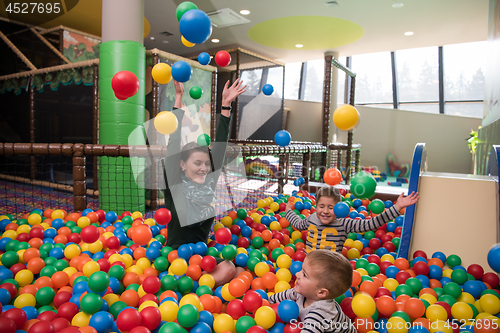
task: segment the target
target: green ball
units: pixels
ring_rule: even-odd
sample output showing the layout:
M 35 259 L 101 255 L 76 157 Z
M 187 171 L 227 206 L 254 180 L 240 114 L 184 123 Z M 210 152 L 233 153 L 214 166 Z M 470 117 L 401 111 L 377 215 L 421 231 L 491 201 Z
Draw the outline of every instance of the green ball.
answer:
M 413 294 L 412 288 L 409 286 L 405 284 L 402 284 L 397 286 L 395 292 L 396 296 L 405 295 L 407 295 L 411 297 Z
M 85 276 L 80 276 L 76 278 L 75 279 L 73 283 L 73 285 L 75 285 L 79 282 L 84 281 L 84 282 L 88 282 L 88 278 Z
M 373 282 L 373 280 L 370 276 L 366 275 L 362 275 L 364 276 L 361 276 L 361 283 L 366 282 L 364 281 L 369 281 Z
M 210 136 L 206 134 L 202 134 L 198 136 L 197 140 L 197 144 L 202 147 L 207 147 L 210 145 L 211 141 Z M 236 219 L 234 220 L 233 221 L 233 225 L 234 223 Z
M 49 305 L 44 305 L 46 306 L 42 306 L 39 308 L 38 309 L 39 314 L 40 314 L 47 311 L 51 311 L 55 313 L 57 313 L 57 312 L 53 307 Z
M 111 277 L 117 278 L 120 282 L 122 280 L 125 275 L 125 269 L 122 267 L 118 265 L 114 265 L 113 267 L 112 265 L 108 271 L 108 275 Z
M 19 256 L 16 252 L 12 251 L 6 251 L 2 256 L 0 260 L 3 266 L 9 268 L 19 262 Z
M 53 265 L 57 270 L 57 271 L 61 271 L 68 267 L 69 267 L 69 263 L 66 260 L 60 259 L 61 260 L 57 260 Z
M 375 214 L 379 214 L 383 212 L 385 209 L 385 205 L 383 201 L 379 199 L 375 199 L 369 204 L 367 208 L 373 213 Z
M 275 261 L 277 260 L 280 255 L 285 254 L 284 250 L 280 248 L 278 248 L 274 249 L 271 253 L 271 258 Z
M 116 301 L 111 305 L 109 309 L 109 313 L 116 319 L 121 311 L 126 307 L 127 307 L 127 304 L 125 302 L 121 301 Z
M 194 283 L 192 279 L 188 276 L 183 276 L 178 280 L 177 287 L 178 291 L 182 294 L 185 294 L 191 292 L 194 286 Z
M 49 305 L 53 300 L 55 296 L 55 292 L 53 288 L 49 287 L 41 287 L 36 293 L 35 297 L 38 304 L 42 306 L 45 305 Z
M 208 294 L 213 296 L 213 289 L 206 285 L 202 285 L 198 287 L 196 291 L 196 294 L 200 297 L 205 294 Z
M 168 268 L 170 264 L 169 265 L 168 259 L 162 256 L 159 257 L 154 260 L 154 268 L 160 272 L 166 271 Z
M 471 308 L 473 312 L 473 314 L 472 318 L 476 318 L 476 317 L 479 313 L 479 312 L 475 305 L 473 304 L 467 303 Z
M 195 306 L 191 304 L 183 304 L 179 309 L 177 315 L 177 320 L 179 324 L 183 327 L 188 328 L 194 326 L 197 322 L 199 318 L 199 312 L 196 306 Z
M 235 326 L 236 332 L 237 333 L 246 333 L 250 328 L 251 327 L 256 325 L 256 323 L 254 319 L 252 317 L 248 316 L 241 316 L 237 321 Z
M 456 299 L 453 296 L 445 294 L 438 298 L 438 301 L 442 301 L 448 303 L 450 306 L 451 307 L 456 303 Z
M 127 286 L 126 290 L 133 290 L 138 292 L 140 287 L 140 285 L 136 284 L 129 284 L 131 285 Z
M 90 290 L 96 293 L 100 293 L 106 290 L 107 290 L 108 287 L 110 283 L 110 278 L 109 276 L 106 272 L 98 271 L 92 274 L 89 279 L 88 284 Z
M 155 236 L 154 238 L 163 245 L 165 244 L 166 238 L 162 235 L 158 234 L 160 235 Z
M 355 264 L 356 265 L 356 269 L 363 268 L 367 267 L 369 263 L 368 260 L 364 259 L 365 258 L 361 258 L 357 260 Z
M 71 229 L 72 227 L 76 226 L 76 223 L 73 221 L 67 221 L 65 224 L 65 226 Z
M 207 255 L 213 256 L 215 258 L 219 258 L 219 251 L 214 247 L 209 247 L 207 251 Z
M 130 216 L 124 216 L 122 220 L 123 225 L 124 224 L 131 225 L 133 222 L 133 218 Z
M 391 317 L 399 317 L 403 319 L 407 322 L 411 322 L 411 320 L 408 314 L 407 314 L 403 311 L 395 311 L 392 315 Z
M 50 252 L 54 247 L 54 245 L 49 243 L 44 243 L 46 244 L 41 245 L 39 249 L 40 250 L 47 251 L 45 252 Z
M 260 260 L 258 261 L 263 260 L 263 256 L 261 251 L 257 250 L 252 250 L 249 254 L 249 258 L 256 258 Z
M 380 269 L 378 265 L 374 263 L 369 263 L 365 268 L 365 269 L 368 273 L 371 276 L 375 276 L 379 274 L 380 274 Z
M 433 289 L 436 293 L 438 300 L 443 294 L 444 296 L 444 293 L 443 288 L 442 288 L 436 287 L 438 288 L 433 288 Z
M 72 233 L 76 233 L 80 234 L 81 232 L 81 228 L 78 226 L 74 226 L 70 228 L 70 229 Z
M 455 282 L 449 282 L 444 285 L 443 290 L 445 295 L 449 295 L 453 297 L 456 300 L 462 294 L 462 290 L 460 286 L 460 285 Z
M 40 273 L 40 277 L 42 276 L 53 277 L 51 276 L 57 272 L 57 269 L 55 267 L 51 266 L 47 266 L 43 268 L 42 269 Z
M 58 259 L 54 257 L 50 257 L 50 256 L 45 259 L 45 266 L 53 266 L 57 260 Z
M 14 279 L 7 279 L 3 281 L 2 280 L 1 284 L 7 283 L 11 283 L 11 284 L 15 285 L 15 286 L 18 290 L 19 286 L 19 283 Z
M 20 242 L 17 240 L 13 240 L 9 241 L 6 245 L 6 246 L 5 250 L 8 251 L 13 251 L 15 252 L 17 245 Z
M 30 243 L 24 242 L 19 242 L 16 246 L 16 250 L 15 250 L 16 252 L 20 250 L 25 250 L 31 247 L 29 244 Z
M 466 281 L 467 283 L 468 279 L 467 272 L 461 269 L 456 269 L 452 272 L 451 277 L 452 281 L 458 283 L 456 284 L 463 285 Z
M 180 326 L 178 323 L 174 322 L 167 322 L 162 326 L 158 332 L 159 333 L 187 333 L 187 330 Z
M 420 299 L 424 305 L 425 306 L 425 310 L 427 310 L 427 308 L 431 305 L 428 301 L 424 299 Z
M 231 261 L 234 260 L 237 254 L 237 250 L 235 246 L 231 244 L 224 246 L 224 247 L 221 252 L 222 252 L 222 257 L 227 260 Z M 256 237 L 257 238 L 256 236 L 254 239 L 254 241 Z M 252 242 L 253 244 L 253 241 Z
M 258 258 L 254 257 L 250 257 L 247 262 L 247 268 L 252 272 L 254 272 L 255 266 L 259 263 L 261 262 Z
M 192 9 L 198 9 L 198 8 L 194 3 L 187 1 L 181 3 L 177 6 L 176 13 L 176 17 L 179 22 L 184 14 L 186 12 Z
M 262 247 L 258 249 L 261 253 L 267 256 L 269 255 L 269 251 L 268 248 L 264 247 Z
M 482 290 L 481 297 L 486 294 L 491 294 L 497 297 L 498 298 L 500 298 L 500 296 L 498 292 L 496 290 L 492 289 L 487 289 L 483 291 Z
M 291 247 L 294 251 L 295 253 L 296 249 L 296 246 L 293 244 L 288 244 L 284 247 L 286 248 L 287 247 Z
M 252 239 L 252 246 L 257 249 L 261 248 L 263 246 L 264 242 L 262 238 L 258 236 L 257 236 Z
M 42 250 L 38 251 L 40 252 L 40 258 L 44 259 L 44 260 L 49 257 L 49 256 L 48 252 Z
M 203 94 L 203 93 L 202 89 L 198 86 L 194 86 L 190 89 L 189 94 L 191 97 L 192 98 L 196 100 L 200 98 Z
M 365 199 L 370 199 L 375 194 L 375 190 L 377 185 L 377 183 L 373 176 L 369 172 L 361 171 L 354 176 L 351 180 L 350 191 L 356 198 Z
M 166 275 L 162 277 L 161 282 L 161 288 L 163 291 L 170 290 L 174 290 L 174 292 L 177 288 L 177 281 L 175 277 L 171 275 Z
M 446 260 L 446 264 L 451 268 L 452 268 L 458 265 L 461 265 L 462 261 L 460 257 L 456 255 L 452 254 L 453 255 L 448 256 Z
M 335 301 L 339 304 L 343 301 L 342 300 L 346 298 L 346 296 L 347 295 L 343 294 L 341 295 L 336 298 L 335 297 Z
M 414 294 L 418 294 L 422 288 L 423 287 L 421 282 L 419 279 L 412 277 L 411 277 L 406 280 L 405 284 L 410 287 L 413 293 Z
M 348 239 L 355 240 L 357 240 L 357 233 L 349 233 L 348 235 Z
M 364 234 L 364 238 L 368 240 L 370 240 L 375 237 L 375 233 L 372 231 L 368 231 Z
M 397 251 L 398 247 L 399 248 L 400 243 L 400 239 L 399 237 L 394 237 L 391 241 L 395 246 Z
M 241 208 L 239 209 L 238 209 L 237 213 L 237 217 L 243 220 L 244 219 L 247 217 L 247 211 L 245 209 Z
M 97 312 L 102 308 L 103 302 L 102 298 L 97 294 L 91 293 L 87 293 L 89 294 L 84 295 L 80 301 L 80 309 L 85 313 L 89 314 L 93 314 Z
M 169 253 L 174 250 L 169 246 L 166 246 L 164 247 L 160 250 L 161 256 L 165 257 L 166 258 L 167 258 Z

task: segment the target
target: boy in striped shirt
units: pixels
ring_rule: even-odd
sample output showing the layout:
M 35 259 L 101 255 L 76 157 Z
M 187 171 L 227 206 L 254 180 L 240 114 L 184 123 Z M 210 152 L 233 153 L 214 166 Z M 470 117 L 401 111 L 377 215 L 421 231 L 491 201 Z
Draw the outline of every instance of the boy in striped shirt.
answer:
M 370 219 L 365 219 L 337 218 L 334 213 L 334 205 L 341 201 L 341 196 L 337 187 L 325 186 L 318 190 L 316 202 L 316 212 L 308 217 L 302 220 L 291 210 L 290 203 L 287 204 L 285 217 L 297 230 L 308 230 L 306 242 L 306 253 L 319 249 L 324 249 L 341 253 L 348 234 L 353 232 L 358 233 L 365 232 L 376 229 L 400 215 L 400 210 L 417 202 L 419 198 L 418 193 L 413 192 L 405 198 L 402 193 L 394 205 L 380 214 Z
M 303 332 L 319 333 L 320 332 L 336 332 L 355 333 L 357 332 L 350 320 L 343 312 L 340 306 L 334 299 L 343 294 L 351 287 L 352 281 L 352 267 L 348 260 L 340 254 L 335 252 L 323 250 L 316 250 L 307 255 L 303 263 L 301 271 L 296 274 L 296 279 L 294 288 L 270 296 L 269 301 L 271 304 L 278 303 L 286 299 L 291 300 L 296 302 L 299 308 L 299 317 L 300 321 L 293 319 L 290 323 L 292 329 L 298 328 Z

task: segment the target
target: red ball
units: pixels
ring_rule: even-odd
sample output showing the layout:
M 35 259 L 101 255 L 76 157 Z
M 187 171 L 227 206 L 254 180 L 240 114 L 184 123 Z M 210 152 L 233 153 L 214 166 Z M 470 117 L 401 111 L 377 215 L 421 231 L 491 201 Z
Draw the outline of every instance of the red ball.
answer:
M 245 222 L 247 226 L 251 226 L 252 222 L 253 224 L 254 222 L 252 218 L 247 216 L 244 220 L 244 222 Z
M 395 252 L 396 248 L 394 244 L 392 242 L 388 241 L 384 243 L 383 246 L 385 248 L 390 252 Z
M 241 228 L 237 225 L 232 225 L 230 228 L 231 233 L 234 235 L 239 235 L 241 231 Z
M 64 318 L 71 322 L 71 321 L 75 315 L 79 312 L 79 309 L 77 305 L 71 302 L 67 302 L 63 304 L 58 308 L 57 314 L 59 317 Z
M 36 323 L 29 328 L 28 333 L 55 333 L 55 331 L 53 325 L 48 321 L 40 321 Z
M 378 298 L 382 296 L 387 296 L 392 297 L 391 293 L 387 288 L 383 287 L 379 287 L 377 290 L 377 292 L 374 298 Z
M 403 284 L 407 281 L 406 280 L 410 278 L 411 276 L 408 272 L 404 271 L 400 271 L 396 274 L 395 279 L 400 283 L 398 284 Z
M 99 222 L 100 222 L 104 221 L 105 217 L 105 213 L 106 214 L 104 210 L 98 210 L 95 212 L 98 216 L 98 218 Z
M 343 196 L 345 196 L 347 194 L 347 190 L 342 188 L 340 189 L 339 190 L 340 194 Z
M 42 228 L 38 228 L 32 228 L 29 233 L 30 238 L 38 238 L 43 239 L 44 237 L 44 229 Z
M 379 266 L 380 270 L 382 274 L 386 274 L 385 273 L 386 268 L 393 265 L 390 261 L 383 261 L 385 262 L 381 262 Z
M 227 305 L 226 311 L 232 318 L 236 320 L 240 318 L 242 316 L 246 314 L 246 310 L 244 306 L 243 301 L 239 299 L 232 299 Z
M 76 244 L 79 244 L 81 242 L 81 238 L 80 234 L 76 233 L 72 233 L 66 238 L 68 238 L 68 242 L 72 242 Z
M 17 308 L 13 308 L 8 310 L 3 313 L 3 317 L 9 318 L 14 321 L 18 330 L 21 330 L 23 326 L 26 322 L 27 321 L 27 317 L 25 311 L 21 309 Z
M 280 211 L 284 211 L 286 208 L 286 204 L 284 203 L 280 203 L 279 205 L 279 209 Z
M 231 231 L 227 228 L 219 228 L 215 233 L 215 240 L 220 244 L 228 244 L 231 240 L 232 236 Z
M 55 296 L 53 300 L 53 303 L 54 305 L 57 309 L 63 304 L 70 301 L 72 295 L 70 292 L 66 291 L 59 291 Z
M 129 331 L 134 328 L 134 327 L 139 326 L 142 324 L 142 319 L 140 314 L 137 310 L 132 308 L 128 308 L 119 313 L 119 314 L 116 320 L 117 328 L 121 331 Z
M 161 314 L 158 308 L 150 306 L 145 308 L 140 312 L 140 316 L 142 321 L 142 325 L 150 330 L 154 330 L 155 329 L 160 325 L 161 321 Z
M 427 276 L 429 272 L 429 267 L 427 263 L 422 261 L 418 261 L 420 262 L 415 263 L 412 268 L 416 275 L 423 275 Z
M 376 265 L 380 265 L 381 261 L 380 257 L 376 255 L 375 255 L 371 254 L 373 255 L 369 255 L 367 259 L 369 261 L 367 262 L 378 264 Z
M 231 61 L 231 57 L 229 53 L 227 51 L 221 50 L 222 51 L 218 51 L 215 56 L 215 61 L 219 67 L 225 67 L 229 65 Z
M 158 292 L 159 291 L 161 287 L 161 283 L 159 278 L 155 276 L 149 276 L 144 279 L 144 280 L 142 284 L 143 289 L 146 293 L 150 294 L 154 294 Z
M 375 237 L 381 240 L 382 238 L 386 233 L 384 230 L 377 230 L 375 233 Z
M 80 333 L 80 330 L 79 332 L 78 327 L 72 326 L 67 328 L 66 328 L 62 330 L 59 332 L 57 333 Z
M 128 216 L 132 216 L 132 213 L 128 211 L 124 211 L 121 215 L 121 219 L 123 219 L 123 217 Z
M 263 328 L 260 326 L 256 325 L 251 327 L 247 330 L 247 333 L 266 333 L 267 331 Z
M 109 259 L 113 254 L 120 253 L 115 249 L 111 249 L 107 251 L 106 251 L 104 255 L 105 260 L 106 259 Z
M 111 265 L 108 259 L 102 258 L 98 260 L 97 261 L 97 262 L 100 267 L 100 271 L 107 272 L 108 272 L 111 266 Z
M 303 262 L 306 256 L 306 253 L 301 251 L 297 251 L 293 256 L 292 260 L 293 259 L 295 261 L 299 261 Z
M 352 304 L 352 297 L 348 297 L 342 300 L 340 305 L 344 313 L 345 314 L 352 320 L 356 319 L 356 315 L 353 310 L 352 307 L 351 302 Z
M 467 269 L 467 273 L 471 274 L 476 280 L 478 280 L 482 278 L 484 274 L 484 270 L 481 265 L 475 264 L 471 264 Z
M 451 306 L 447 303 L 443 301 L 438 301 L 434 304 L 442 306 L 445 309 L 447 313 L 447 318 L 450 319 L 452 315 L 451 310 Z
M 106 246 L 110 249 L 119 249 L 120 245 L 121 245 L 120 241 L 116 236 L 112 236 L 106 240 Z
M 2 317 L 0 317 L 0 326 L 2 329 L 2 333 L 15 333 L 17 329 L 16 327 L 16 323 L 11 319 L 4 316 Z
M 279 317 L 278 310 L 279 303 L 273 303 L 275 304 L 271 304 L 270 306 L 274 311 L 276 315 L 276 322 L 280 323 L 284 323 L 283 320 Z
M 36 318 L 42 321 L 46 321 L 50 322 L 55 319 L 59 318 L 58 314 L 52 311 L 46 311 L 42 313 Z
M 384 234 L 380 239 L 382 242 L 383 243 L 387 242 L 392 240 L 393 237 L 392 236 L 388 234 Z
M 377 250 L 382 244 L 379 238 L 373 238 L 369 240 L 369 247 L 374 250 Z
M 18 242 L 25 242 L 29 241 L 30 237 L 28 233 L 22 233 L 20 234 L 16 237 L 16 240 L 20 241 Z
M 157 210 L 154 215 L 154 218 L 157 223 L 161 225 L 167 225 L 171 220 L 171 211 L 165 208 L 161 208 Z
M 426 259 L 427 259 L 427 255 L 424 251 L 418 250 L 416 251 L 415 251 L 413 255 L 413 259 L 415 259 L 417 257 L 422 257 Z
M 249 238 L 244 237 L 240 237 L 237 241 L 237 246 L 240 247 L 244 248 L 248 248 L 248 247 L 250 244 L 249 240 L 247 239 Z
M 112 79 L 111 85 L 116 97 L 123 100 L 133 96 L 138 92 L 139 88 L 139 80 L 135 74 L 129 71 L 124 70 L 115 74 Z
M 147 328 L 143 326 L 139 326 L 137 327 L 136 327 L 130 331 L 128 332 L 131 333 L 151 333 L 151 331 Z
M 139 301 L 139 306 L 143 303 L 147 301 L 152 301 L 158 304 L 159 304 L 158 298 L 153 294 L 147 294 L 143 296 L 142 296 Z
M 9 291 L 9 292 L 11 296 L 11 300 L 15 298 L 17 294 L 17 289 L 15 285 L 11 283 L 3 283 L 0 287 L 1 288 L 6 290 Z M 22 269 L 26 269 L 26 268 L 23 264 L 19 264 L 21 265 L 25 268 Z M 18 265 L 17 263 L 16 265 Z M 11 268 L 12 270 L 12 267 Z
M 25 264 L 19 263 L 17 263 L 10 267 L 10 269 L 12 272 L 14 276 L 20 271 L 26 269 L 26 268 Z M 12 291 L 11 293 L 12 297 L 10 298 L 12 299 L 16 296 L 17 290 L 12 296 Z M 11 285 L 15 287 L 14 285 L 9 283 L 9 285 Z
M 56 318 L 51 322 L 54 328 L 55 333 L 56 332 L 60 332 L 62 330 L 71 326 L 71 324 L 67 319 L 63 318 Z
M 243 299 L 243 304 L 247 312 L 254 313 L 257 309 L 261 307 L 262 305 L 263 300 L 260 294 L 252 290 L 249 290 L 244 294 Z
M 490 272 L 483 274 L 482 280 L 483 282 L 488 283 L 491 287 L 492 288 L 496 288 L 499 284 L 500 283 L 498 275 L 494 273 Z
M 217 266 L 217 262 L 215 258 L 212 256 L 206 255 L 201 261 L 200 266 L 204 271 L 209 272 L 213 270 Z
M 257 224 L 257 225 L 254 229 L 257 231 L 261 232 L 267 229 L 267 227 L 263 224 Z
M 90 225 L 83 228 L 80 233 L 80 236 L 83 242 L 88 243 L 93 243 L 97 241 L 99 239 L 100 235 L 99 229 L 96 226 Z

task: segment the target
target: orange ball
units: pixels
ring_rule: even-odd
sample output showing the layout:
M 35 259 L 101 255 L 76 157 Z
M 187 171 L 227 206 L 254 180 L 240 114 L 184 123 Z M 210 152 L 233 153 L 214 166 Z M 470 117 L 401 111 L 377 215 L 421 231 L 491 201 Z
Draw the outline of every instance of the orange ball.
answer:
M 38 289 L 40 289 L 44 287 L 49 287 L 53 288 L 53 283 L 50 277 L 45 276 L 37 278 L 34 284 Z
M 190 264 L 188 265 L 196 265 L 200 266 L 202 259 L 203 258 L 199 255 L 197 254 L 193 254 L 195 255 L 191 256 L 188 263 Z
M 54 242 L 57 243 L 66 244 L 68 241 L 67 237 L 64 235 L 58 235 L 54 237 Z
M 98 333 L 96 329 L 90 326 L 84 326 L 77 329 L 80 331 L 78 332 L 83 333 Z
M 70 278 L 70 285 L 73 286 L 74 282 L 75 279 L 81 276 L 83 276 L 85 275 L 81 272 L 77 272 L 73 274 L 72 274 Z
M 213 313 L 221 313 L 223 307 L 222 300 L 218 297 L 214 297 L 215 303 L 215 308 L 213 309 Z
M 356 317 L 354 324 L 358 333 L 366 333 L 373 330 L 374 324 L 374 322 L 372 318 L 371 317 L 363 318 Z
M 360 290 L 368 294 L 373 298 L 376 295 L 378 288 L 374 282 L 370 281 L 367 280 L 367 281 L 362 282 L 360 286 Z
M 27 293 L 32 295 L 35 296 L 38 289 L 35 285 L 26 285 L 19 291 L 19 295 Z
M 88 213 L 87 213 L 86 217 L 90 219 L 91 223 L 97 223 L 99 218 L 97 213 L 95 212 L 90 212 Z
M 395 266 L 400 270 L 404 270 L 409 269 L 409 262 L 404 258 L 397 258 L 394 262 L 394 266 Z
M 237 218 L 237 213 L 236 211 L 232 211 L 228 213 L 228 216 L 232 218 L 233 220 Z
M 273 237 L 272 232 L 269 230 L 264 230 L 263 232 L 262 230 L 261 237 L 265 242 L 269 242 Z
M 121 301 L 127 304 L 128 306 L 137 307 L 139 303 L 139 298 L 140 300 L 139 294 L 134 290 L 130 289 L 123 292 L 120 297 L 120 301 Z
M 380 297 L 379 297 L 376 302 L 376 306 L 379 313 L 385 316 L 389 316 L 396 311 L 396 302 L 390 297 L 385 295 Z
M 442 269 L 444 265 L 443 266 L 443 262 L 440 259 L 436 258 L 432 258 L 428 260 L 428 264 L 429 266 L 432 265 L 436 265 L 438 266 Z
M 251 283 L 251 287 L 253 290 L 264 289 L 265 289 L 262 282 L 262 278 L 258 277 L 258 278 L 253 279 Z
M 135 226 L 132 235 L 132 240 L 137 244 L 142 246 L 143 245 L 147 245 L 151 239 L 152 237 L 152 232 L 149 226 L 147 225 L 140 225 L 136 227 Z
M 69 281 L 69 277 L 68 274 L 62 271 L 61 271 L 54 273 L 51 278 L 52 281 L 55 289 L 56 287 L 57 289 L 65 286 L 68 285 Z
M 147 257 L 146 256 L 146 249 L 142 247 L 139 247 L 134 250 L 133 255 L 134 259 L 138 260 L 138 259 Z
M 425 314 L 425 306 L 423 302 L 419 299 L 415 298 L 411 298 L 406 301 L 406 302 L 404 306 L 404 312 L 405 312 L 412 318 L 419 318 Z
M 361 282 L 361 276 L 359 272 L 354 270 L 353 269 L 353 274 L 352 283 L 351 287 L 358 287 Z
M 274 238 L 269 241 L 269 247 L 273 250 L 280 247 L 280 241 L 278 239 L 274 239 Z M 299 244 L 298 242 L 297 245 Z
M 167 258 L 170 263 L 172 263 L 176 258 L 177 260 L 178 256 L 177 250 L 174 250 L 169 253 Z
M 127 287 L 132 284 L 140 284 L 140 282 L 139 275 L 133 272 L 129 272 L 127 273 L 126 273 L 123 279 L 123 283 L 125 287 Z
M 189 265 L 185 274 L 191 278 L 196 281 L 197 280 L 199 279 L 202 273 L 200 266 L 196 265 Z
M 150 276 L 158 276 L 159 274 L 157 270 L 153 267 L 148 267 L 144 269 L 143 274 L 145 277 Z
M 200 296 L 199 299 L 202 304 L 204 308 L 204 310 L 211 312 L 213 311 L 216 305 L 216 301 L 215 301 L 213 296 L 209 294 L 204 294 Z
M 228 290 L 231 295 L 235 297 L 240 297 L 244 295 L 247 289 L 246 287 L 247 283 L 243 280 L 239 278 L 238 278 L 231 280 L 229 283 Z
M 31 248 L 35 248 L 39 249 L 43 244 L 43 241 L 39 238 L 33 238 L 29 240 L 28 243 L 31 247 Z
M 178 296 L 177 295 L 174 291 L 170 290 L 166 290 L 168 291 L 165 291 L 161 294 L 159 299 L 161 303 L 161 301 L 165 298 L 168 297 L 172 297 L 177 300 L 178 300 Z
M 34 274 L 39 274 L 41 270 L 45 267 L 45 263 L 44 260 L 38 257 L 36 257 L 31 259 L 30 259 L 28 263 L 27 264 L 27 269 L 31 271 Z
M 67 237 L 68 236 L 72 233 L 70 228 L 64 226 L 59 229 L 58 230 L 58 235 L 63 235 Z
M 33 258 L 40 258 L 40 253 L 38 249 L 36 248 L 27 248 L 23 254 L 23 258 L 26 263 L 27 263 Z
M 265 288 L 269 289 L 274 288 L 278 280 L 275 274 L 271 272 L 266 272 L 262 277 L 262 283 Z

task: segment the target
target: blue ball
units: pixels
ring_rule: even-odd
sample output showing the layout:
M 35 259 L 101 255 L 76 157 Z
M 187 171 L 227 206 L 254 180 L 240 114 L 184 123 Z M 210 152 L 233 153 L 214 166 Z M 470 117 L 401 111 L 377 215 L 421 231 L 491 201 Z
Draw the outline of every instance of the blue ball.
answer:
M 441 260 L 444 263 L 446 263 L 446 259 L 447 259 L 446 255 L 442 252 L 435 252 L 434 254 L 433 252 L 432 258 L 436 258 Z
M 53 239 L 56 235 L 57 237 L 57 231 L 55 229 L 49 228 L 44 231 L 44 236 L 47 240 L 47 238 Z
M 206 243 L 202 242 L 198 242 L 194 245 L 193 250 L 194 254 L 196 254 L 204 256 L 207 252 L 208 248 Z
M 118 218 L 118 216 L 115 212 L 111 211 L 106 213 L 105 218 L 106 221 L 111 223 L 115 222 Z
M 179 247 L 177 250 L 178 257 L 180 257 L 186 260 L 186 261 L 190 261 L 189 260 L 194 253 L 194 252 L 191 246 L 187 244 L 184 244 L 180 246 Z
M 268 215 L 263 215 L 260 221 L 260 223 L 265 225 L 268 226 L 270 225 L 271 221 L 271 217 Z
M 500 243 L 493 246 L 488 253 L 487 258 L 488 263 L 489 265 L 495 272 L 500 273 Z
M 11 295 L 8 290 L 1 288 L 0 289 L 0 303 L 4 306 L 5 306 L 10 303 L 11 299 Z
M 212 30 L 212 24 L 210 19 L 206 13 L 198 9 L 192 9 L 184 13 L 179 23 L 179 28 L 182 36 L 188 41 L 192 43 L 199 44 L 204 43 L 211 36 Z
M 187 62 L 183 61 L 176 61 L 172 66 L 171 70 L 171 74 L 174 79 L 175 80 L 179 82 L 185 82 L 189 81 L 192 75 L 192 69 L 190 65 Z
M 59 218 L 55 219 L 54 219 L 51 224 L 51 227 L 57 230 L 64 226 L 65 224 L 64 220 L 63 220 Z
M 258 289 L 254 291 L 258 293 L 259 293 L 259 294 L 263 299 L 268 300 L 268 295 L 265 291 L 261 289 Z
M 289 322 L 292 320 L 297 319 L 297 318 L 299 314 L 299 308 L 296 302 L 291 300 L 284 300 L 278 304 L 278 314 L 281 320 L 285 322 Z
M 305 179 L 303 177 L 299 177 L 297 180 L 299 183 L 299 185 L 305 184 Z
M 387 231 L 390 232 L 394 232 L 397 227 L 397 224 L 394 222 L 391 222 L 387 223 Z
M 463 290 L 464 292 L 468 292 L 470 294 L 476 299 L 480 297 L 482 292 L 482 288 L 479 282 L 471 280 L 472 281 L 466 281 L 464 285 L 463 286 Z
M 206 323 L 211 327 L 213 324 L 214 319 L 213 315 L 209 311 L 203 310 L 199 312 L 199 318 L 198 323 L 202 322 Z
M 302 270 L 302 262 L 300 261 L 295 261 L 291 264 L 290 268 L 290 272 L 294 275 L 296 275 L 298 272 Z
M 203 52 L 199 54 L 198 58 L 198 62 L 202 65 L 207 65 L 209 64 L 211 60 L 210 56 L 207 52 Z
M 354 199 L 356 200 L 353 200 L 353 205 L 355 209 L 356 207 L 356 209 L 361 206 L 362 206 L 362 200 L 358 199 Z
M 312 203 L 308 201 L 306 201 L 303 203 L 304 207 L 302 208 L 310 210 L 312 207 Z
M 89 208 L 82 211 L 82 216 L 87 216 L 88 213 L 93 212 L 93 210 Z
M 298 211 L 302 211 L 304 208 L 304 206 L 302 202 L 299 201 L 295 203 L 295 209 L 300 210 Z
M 385 208 L 389 208 L 393 206 L 393 202 L 389 200 L 387 200 L 384 202 Z
M 0 231 L 5 231 L 5 227 L 12 222 L 8 219 L 4 219 L 0 221 Z
M 349 218 L 353 219 L 358 217 L 360 215 L 355 211 L 351 211 L 348 216 L 349 216 Z
M 156 259 L 160 256 L 161 256 L 161 253 L 159 249 L 154 247 L 149 247 L 146 252 L 146 258 L 150 260 L 150 261 L 154 261 Z
M 270 333 L 282 333 L 284 332 L 285 324 L 277 322 L 268 330 L 269 332 Z
M 400 270 L 395 266 L 391 266 L 387 267 L 384 274 L 385 274 L 387 278 L 391 278 L 395 279 L 396 275 Z
M 288 131 L 284 130 L 280 130 L 275 134 L 274 139 L 275 142 L 278 146 L 285 147 L 289 145 L 291 141 L 291 135 Z
M 442 277 L 442 269 L 437 265 L 429 265 L 429 275 L 428 273 L 429 278 L 437 280 L 440 280 Z
M 27 306 L 20 308 L 26 313 L 27 319 L 28 320 L 35 319 L 38 317 L 39 313 L 37 309 L 35 307 L 31 306 Z
M 50 249 L 49 256 L 51 257 L 55 257 L 56 259 L 60 259 L 64 258 L 64 250 L 60 248 L 56 247 L 51 250 Z
M 248 226 L 245 226 L 241 228 L 241 235 L 244 237 L 250 237 L 252 233 L 252 228 Z M 263 218 L 265 216 L 264 214 Z
M 194 326 L 190 329 L 190 332 L 192 333 L 211 333 L 212 331 L 210 325 L 204 322 L 199 322 Z
M 398 216 L 397 218 L 396 216 L 395 222 L 398 226 L 402 226 L 404 221 L 404 217 L 402 216 Z
M 346 218 L 349 214 L 350 213 L 350 209 L 349 205 L 344 202 L 338 202 L 334 207 L 334 213 L 336 217 L 341 218 Z
M 236 264 L 241 267 L 246 267 L 248 259 L 249 259 L 248 255 L 244 253 L 241 253 L 236 256 L 235 261 Z
M 409 329 L 408 333 L 429 333 L 429 330 L 422 325 L 411 325 L 410 329 Z
M 274 90 L 273 86 L 269 84 L 265 84 L 262 89 L 262 91 L 264 94 L 264 95 L 268 96 L 272 95 L 272 94 Z

